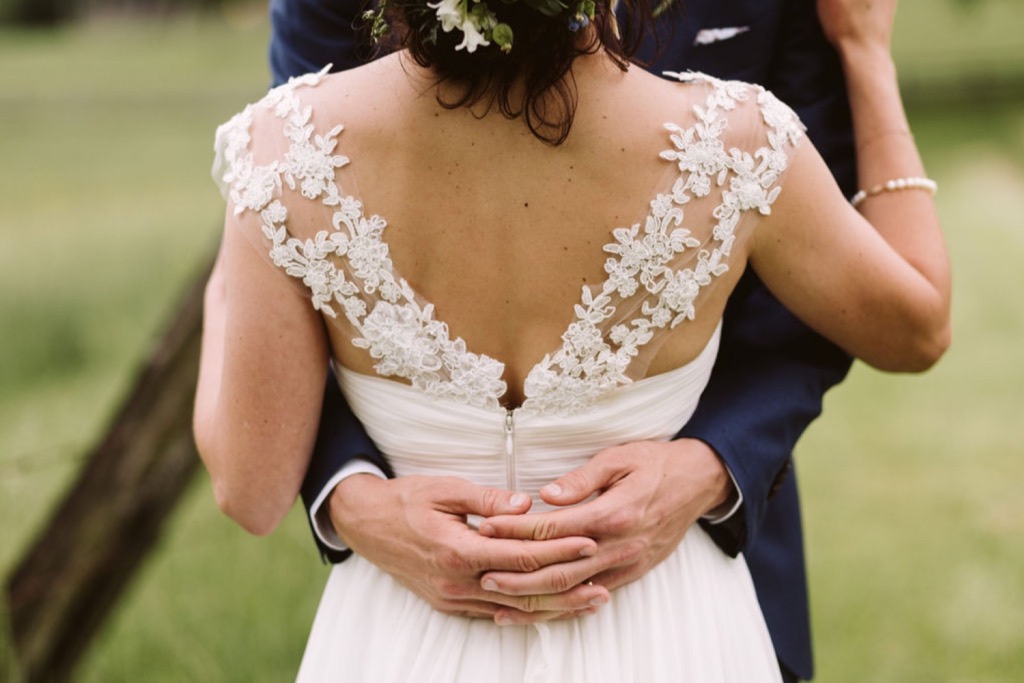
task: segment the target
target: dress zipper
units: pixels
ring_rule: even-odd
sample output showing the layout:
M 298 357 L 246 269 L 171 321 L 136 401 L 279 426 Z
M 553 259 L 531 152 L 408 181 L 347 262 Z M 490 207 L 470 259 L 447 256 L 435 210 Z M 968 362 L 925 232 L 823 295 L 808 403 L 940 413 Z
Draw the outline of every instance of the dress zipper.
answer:
M 505 448 L 506 470 L 507 485 L 509 490 L 514 491 L 518 490 L 514 433 L 514 411 L 507 409 L 504 422 L 505 430 Z

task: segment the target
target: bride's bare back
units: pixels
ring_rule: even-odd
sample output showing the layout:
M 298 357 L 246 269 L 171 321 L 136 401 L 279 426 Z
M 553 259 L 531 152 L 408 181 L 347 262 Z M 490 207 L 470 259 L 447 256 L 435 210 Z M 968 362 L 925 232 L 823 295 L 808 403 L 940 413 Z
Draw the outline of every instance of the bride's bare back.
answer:
M 521 123 L 493 112 L 446 108 L 437 103 L 429 74 L 396 55 L 356 70 L 327 77 L 317 86 L 296 92 L 318 136 L 343 123 L 334 154 L 344 154 L 348 162 L 336 170 L 339 192 L 362 201 L 363 213 L 386 220 L 381 242 L 386 243 L 394 269 L 448 326 L 451 339 L 462 338 L 470 351 L 504 362 L 505 404 L 517 405 L 524 400 L 523 382 L 546 354 L 557 352 L 576 313 L 584 286 L 596 295 L 609 290 L 621 310 L 599 327 L 606 337 L 613 324 L 630 324 L 645 304 L 652 305 L 669 278 L 637 285 L 647 296 L 628 296 L 625 288 L 608 290 L 610 253 L 604 247 L 618 242 L 612 230 L 640 226 L 636 242 L 651 241 L 647 224 L 657 197 L 678 212 L 660 231 L 686 230 L 691 244 L 668 255 L 655 267 L 694 268 L 702 248 L 714 249 L 715 212 L 730 191 L 724 175 L 705 190 L 684 188 L 674 204 L 668 197 L 679 182 L 708 173 L 692 174 L 680 160 L 663 156 L 686 151 L 686 145 L 714 145 L 724 164 L 734 144 L 747 155 L 769 146 L 757 107 L 760 90 L 743 91 L 741 100 L 723 100 L 752 110 L 725 123 L 727 110 L 715 111 L 715 86 L 705 80 L 685 87 L 634 69 L 624 73 L 600 55 L 578 58 L 574 71 L 580 102 L 571 135 L 560 147 L 539 141 Z M 684 332 L 662 322 L 654 339 L 635 346 L 626 375 L 634 379 L 680 366 L 700 353 L 717 325 L 726 299 L 746 263 L 745 236 L 761 216 L 755 210 L 729 224 L 729 235 L 743 236 L 725 262 L 738 265 L 722 268 L 700 287 L 700 314 L 688 322 Z M 288 232 L 303 240 L 330 223 L 330 211 L 318 202 L 290 201 Z M 333 352 L 345 366 L 373 375 L 375 358 L 347 341 L 352 331 L 332 324 Z M 256 162 L 268 163 L 281 149 L 280 126 L 256 122 Z M 794 138 L 777 142 L 783 161 L 799 134 L 792 114 L 783 108 Z M 666 122 L 691 133 L 692 141 L 674 143 Z M 713 119 L 721 129 L 694 132 Z M 778 182 L 784 165 L 766 183 Z

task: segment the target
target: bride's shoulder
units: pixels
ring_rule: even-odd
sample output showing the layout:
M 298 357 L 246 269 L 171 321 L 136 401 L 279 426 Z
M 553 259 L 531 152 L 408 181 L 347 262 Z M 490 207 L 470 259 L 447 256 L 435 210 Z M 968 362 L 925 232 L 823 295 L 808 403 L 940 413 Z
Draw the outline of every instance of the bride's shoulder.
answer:
M 300 82 L 296 90 L 302 100 L 315 108 L 333 108 L 342 107 L 357 111 L 378 96 L 384 96 L 399 83 L 404 81 L 408 75 L 402 66 L 400 53 L 392 53 L 359 66 L 330 74 L 330 65 L 318 74 L 312 74 L 299 78 Z
M 305 126 L 312 120 L 324 115 L 337 116 L 344 113 L 357 114 L 372 94 L 381 92 L 389 76 L 396 71 L 398 57 L 391 55 L 352 69 L 331 73 L 333 65 L 329 64 L 319 71 L 292 77 L 286 82 L 271 89 L 260 99 L 249 104 L 221 127 L 249 129 L 267 127 L 278 131 L 285 122 Z
M 332 147 L 339 134 L 351 121 L 366 117 L 369 102 L 385 91 L 384 85 L 398 67 L 394 57 L 386 57 L 359 67 L 332 74 L 330 63 L 319 71 L 290 78 L 287 82 L 271 89 L 262 98 L 247 105 L 217 129 L 215 137 L 215 171 L 222 169 L 229 171 L 243 165 L 255 164 L 265 167 L 281 162 L 284 155 L 296 145 L 306 143 Z
M 683 107 L 692 114 L 694 122 L 730 131 L 731 136 L 737 136 L 752 140 L 766 136 L 783 136 L 794 142 L 803 136 L 804 127 L 796 113 L 767 89 L 760 85 L 738 80 L 725 80 L 699 72 L 667 72 L 662 73 L 664 88 L 676 91 Z
M 318 87 L 327 77 L 330 64 L 320 71 L 290 78 L 287 82 L 271 89 L 261 98 L 249 104 L 217 128 L 215 148 L 220 154 L 222 147 L 236 145 L 249 146 L 253 141 L 254 135 L 257 139 L 264 137 L 260 133 L 271 127 L 281 131 L 282 122 L 309 109 L 310 105 L 303 101 L 304 96 Z

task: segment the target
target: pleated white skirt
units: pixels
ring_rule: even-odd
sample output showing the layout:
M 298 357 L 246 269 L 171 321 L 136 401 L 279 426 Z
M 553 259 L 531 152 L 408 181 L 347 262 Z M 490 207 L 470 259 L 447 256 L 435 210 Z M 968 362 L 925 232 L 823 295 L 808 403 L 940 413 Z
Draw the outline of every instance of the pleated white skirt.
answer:
M 316 617 L 298 678 L 303 683 L 335 681 L 468 683 L 489 682 L 635 682 L 755 683 L 780 680 L 775 657 L 744 560 L 727 558 L 699 528 L 693 528 L 673 554 L 639 580 L 613 591 L 611 602 L 592 615 L 528 626 L 497 626 L 493 621 L 444 615 L 359 556 L 333 568 Z

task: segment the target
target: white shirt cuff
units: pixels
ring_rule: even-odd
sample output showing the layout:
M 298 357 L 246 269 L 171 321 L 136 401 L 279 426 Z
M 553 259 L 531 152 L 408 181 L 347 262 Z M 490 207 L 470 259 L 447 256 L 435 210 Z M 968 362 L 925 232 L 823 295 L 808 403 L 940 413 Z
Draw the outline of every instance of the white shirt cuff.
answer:
M 734 503 L 727 509 L 723 510 L 725 504 L 717 508 L 702 516 L 702 519 L 713 525 L 722 523 L 734 516 L 741 506 L 743 501 L 743 495 L 730 469 L 726 465 L 726 469 L 732 483 L 733 490 L 736 492 L 737 497 Z
M 344 551 L 349 549 L 337 534 L 330 519 L 329 507 L 323 505 L 336 486 L 342 481 L 352 475 L 365 473 L 387 478 L 378 467 L 367 461 L 359 458 L 354 458 L 335 474 L 322 489 L 311 505 L 309 511 L 312 526 L 317 537 L 325 546 L 337 551 Z M 319 513 L 323 507 L 323 514 Z

